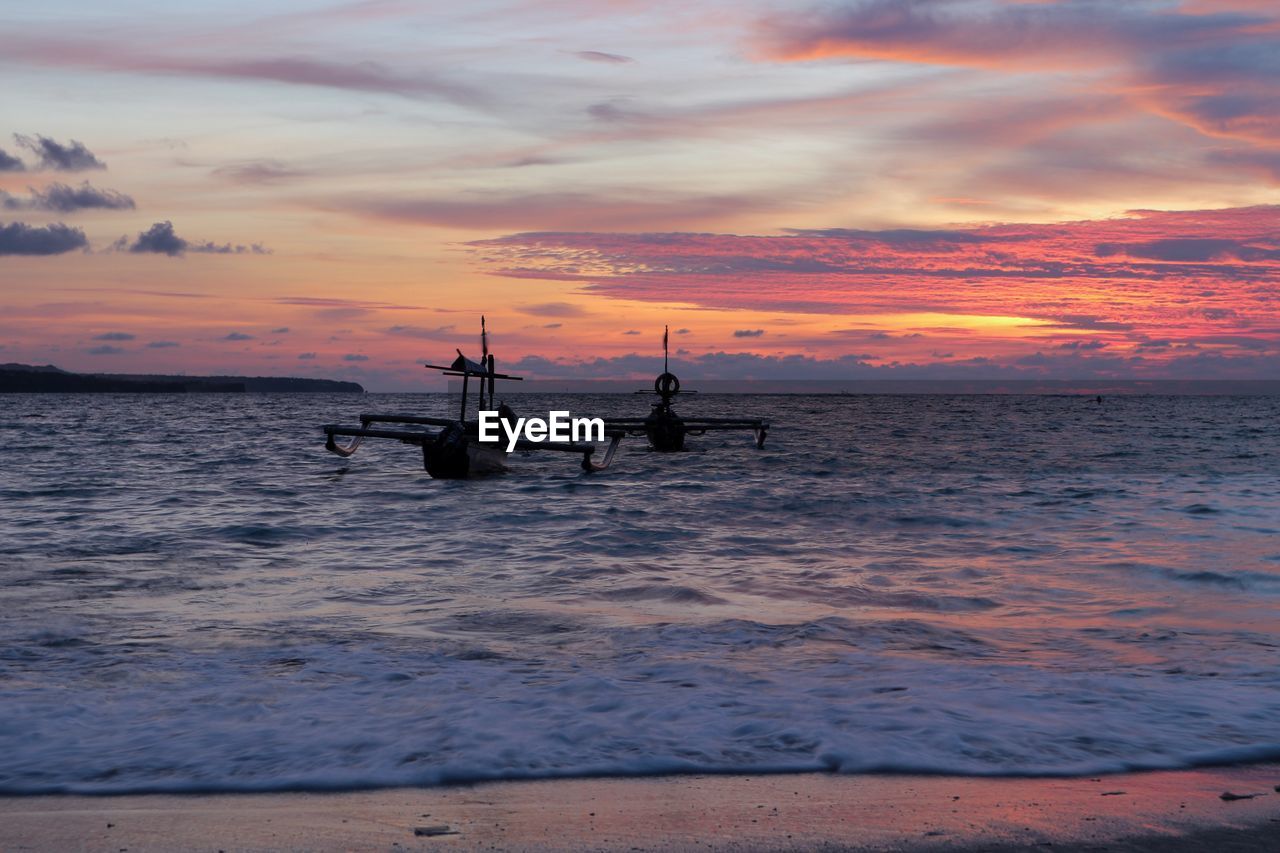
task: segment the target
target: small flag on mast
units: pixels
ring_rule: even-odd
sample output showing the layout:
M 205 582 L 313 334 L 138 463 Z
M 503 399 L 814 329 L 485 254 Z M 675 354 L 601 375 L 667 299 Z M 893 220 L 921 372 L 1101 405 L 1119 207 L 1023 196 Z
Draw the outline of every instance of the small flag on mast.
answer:
M 482 314 L 482 361 L 487 359 L 488 354 L 487 335 L 485 324 L 485 318 Z

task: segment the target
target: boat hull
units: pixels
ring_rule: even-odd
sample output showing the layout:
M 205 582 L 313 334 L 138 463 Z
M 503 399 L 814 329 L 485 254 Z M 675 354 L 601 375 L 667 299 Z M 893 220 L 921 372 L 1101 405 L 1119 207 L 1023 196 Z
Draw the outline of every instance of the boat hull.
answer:
M 664 410 L 655 410 L 644 422 L 645 430 L 651 449 L 661 452 L 680 452 L 684 449 L 686 430 L 684 421 L 669 408 Z
M 445 426 L 432 440 L 426 441 L 422 445 L 424 468 L 435 479 L 463 479 L 473 476 L 506 471 L 505 461 L 507 454 L 500 445 L 493 443 L 480 443 L 473 432 L 469 432 L 461 421 Z
M 506 463 L 507 453 L 499 447 L 479 443 L 475 441 L 468 441 L 467 454 L 469 462 L 469 475 L 501 473 L 507 470 Z

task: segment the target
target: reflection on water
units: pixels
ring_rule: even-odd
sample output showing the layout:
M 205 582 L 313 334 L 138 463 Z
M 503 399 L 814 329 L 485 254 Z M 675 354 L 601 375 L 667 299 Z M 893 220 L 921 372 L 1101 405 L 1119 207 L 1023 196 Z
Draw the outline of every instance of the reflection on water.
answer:
M 825 398 L 701 396 L 683 406 L 702 415 L 760 414 L 775 425 L 763 452 L 745 434 L 703 436 L 687 454 L 657 455 L 630 441 L 607 472 L 587 475 L 558 454 L 516 458 L 510 476 L 462 482 L 428 480 L 415 447 L 374 442 L 348 460 L 324 453 L 317 424 L 352 418 L 359 410 L 445 411 L 443 396 L 109 396 L 9 396 L 0 402 L 0 755 L 0 788 L 13 791 L 367 786 L 468 779 L 685 770 L 896 769 L 976 773 L 1071 773 L 1280 757 L 1280 426 L 1280 398 L 1157 398 L 862 396 Z M 644 402 L 631 396 L 519 398 L 520 411 L 634 415 Z

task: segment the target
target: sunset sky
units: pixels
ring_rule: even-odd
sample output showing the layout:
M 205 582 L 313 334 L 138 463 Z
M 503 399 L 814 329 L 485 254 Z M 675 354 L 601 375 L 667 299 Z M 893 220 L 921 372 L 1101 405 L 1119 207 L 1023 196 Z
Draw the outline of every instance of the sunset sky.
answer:
M 481 312 L 501 365 L 537 377 L 651 377 L 667 323 L 681 378 L 1277 378 L 1280 373 L 1280 4 L 1273 0 L 836 0 L 832 2 L 576 0 L 159 3 L 50 0 L 0 9 L 0 362 L 50 363 L 76 371 L 320 376 L 355 379 L 373 391 L 439 388 L 421 362 L 447 360 L 456 346 L 475 357 Z

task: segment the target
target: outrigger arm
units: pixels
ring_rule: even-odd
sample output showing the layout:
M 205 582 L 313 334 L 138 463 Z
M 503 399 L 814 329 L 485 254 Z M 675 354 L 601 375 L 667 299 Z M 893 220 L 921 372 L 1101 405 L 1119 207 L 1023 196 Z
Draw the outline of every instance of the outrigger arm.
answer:
M 711 431 L 730 431 L 751 430 L 757 448 L 764 448 L 770 425 L 768 421 L 759 419 L 717 418 L 680 418 L 685 435 L 701 435 Z M 604 418 L 606 429 L 621 429 L 633 435 L 645 435 L 648 425 L 648 419 L 642 418 Z
M 434 442 L 442 430 L 411 430 L 378 428 L 369 426 L 376 423 L 405 424 L 447 427 L 457 423 L 446 419 L 407 415 L 379 414 L 361 415 L 361 428 L 345 427 L 338 425 L 326 425 L 322 428 L 326 436 L 326 449 L 345 457 L 352 456 L 366 437 L 395 440 L 411 445 L 424 446 Z M 584 471 L 591 472 L 604 471 L 611 464 L 621 440 L 626 434 L 626 430 L 606 430 L 605 435 L 610 440 L 603 453 L 603 460 L 598 463 L 592 460 L 598 450 L 597 445 L 579 442 L 534 442 L 522 439 L 516 441 L 513 449 L 523 451 L 551 451 L 578 454 L 582 455 L 581 466 Z M 337 441 L 338 436 L 355 440 L 343 445 Z M 475 422 L 469 422 L 466 427 L 479 427 Z

